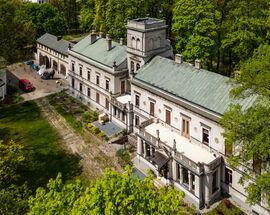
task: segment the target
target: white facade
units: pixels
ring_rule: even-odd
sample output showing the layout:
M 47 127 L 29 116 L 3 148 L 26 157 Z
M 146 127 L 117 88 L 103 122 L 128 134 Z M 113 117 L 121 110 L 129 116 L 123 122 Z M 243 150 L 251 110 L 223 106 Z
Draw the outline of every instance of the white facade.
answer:
M 204 109 L 199 105 L 189 103 L 170 93 L 166 93 L 156 87 L 141 83 L 136 79 L 136 74 L 156 55 L 172 58 L 171 48 L 166 38 L 166 26 L 165 21 L 147 18 L 129 21 L 127 27 L 127 37 L 126 58 L 117 65 L 112 65 L 110 51 L 112 49 L 110 37 L 105 40 L 109 48 L 102 53 L 109 55 L 103 62 L 93 59 L 97 56 L 102 59 L 99 49 L 94 45 L 98 38 L 94 32 L 82 42 L 78 43 L 77 49 L 70 49 L 68 59 L 59 59 L 61 63 L 65 63 L 71 92 L 75 97 L 91 107 L 107 114 L 110 119 L 137 136 L 137 161 L 153 171 L 165 184 L 171 184 L 183 191 L 195 204 L 199 208 L 208 207 L 224 195 L 228 194 L 243 207 L 256 213 L 265 215 L 269 214 L 264 201 L 251 207 L 245 202 L 246 196 L 244 187 L 238 183 L 243 173 L 241 169 L 232 169 L 227 162 L 226 154 L 230 151 L 225 146 L 222 127 L 219 123 L 222 115 L 208 109 Z M 39 46 L 38 56 L 50 55 L 49 63 L 58 59 L 51 52 Z M 89 48 L 92 44 L 95 48 L 84 52 L 82 47 Z M 105 48 L 100 42 L 100 48 Z M 178 63 L 183 61 L 176 58 Z M 117 58 L 118 54 L 112 57 Z
M 217 119 L 222 119 L 214 115 L 213 120 L 201 115 L 199 108 L 197 113 L 188 109 L 185 105 L 180 105 L 170 100 L 173 96 L 158 93 L 154 93 L 150 90 L 136 85 L 132 80 L 131 90 L 132 102 L 134 105 L 134 132 L 138 135 L 137 155 L 138 159 L 146 164 L 154 171 L 157 176 L 160 176 L 158 169 L 151 160 L 151 152 L 148 157 L 142 151 L 142 147 L 150 146 L 150 152 L 154 146 L 148 143 L 154 143 L 154 135 L 146 129 L 152 124 L 147 125 L 150 119 L 158 120 L 172 131 L 181 136 L 177 138 L 180 142 L 176 141 L 177 147 L 185 147 L 184 141 L 189 142 L 191 149 L 195 145 L 201 148 L 201 153 L 206 156 L 209 153 L 215 154 L 217 158 L 216 164 L 220 166 L 209 172 L 214 172 L 217 170 L 218 174 L 217 178 L 218 182 L 218 191 L 213 194 L 205 189 L 212 189 L 211 184 L 206 178 L 199 180 L 199 176 L 193 171 L 191 166 L 189 166 L 188 175 L 195 174 L 195 179 L 193 183 L 195 189 L 191 192 L 189 187 L 180 181 L 184 179 L 175 180 L 177 173 L 175 169 L 175 163 L 179 164 L 181 169 L 181 164 L 175 158 L 170 165 L 172 169 L 168 178 L 172 178 L 175 186 L 179 189 L 185 192 L 188 197 L 193 200 L 196 206 L 200 208 L 210 205 L 223 194 L 228 194 L 245 209 L 251 212 L 267 215 L 270 212 L 266 209 L 266 205 L 263 201 L 258 205 L 250 206 L 245 202 L 247 195 L 243 186 L 239 182 L 243 172 L 239 169 L 232 169 L 227 162 L 224 139 L 222 135 L 223 130 Z M 189 137 L 183 137 L 183 120 L 188 119 L 189 123 Z M 207 129 L 209 136 L 209 144 L 203 143 L 203 129 Z M 167 146 L 172 147 L 172 140 L 173 135 L 168 134 L 165 142 Z M 170 125 L 166 124 L 166 111 L 170 113 Z M 154 114 L 150 112 L 150 103 L 154 104 Z M 188 152 L 187 156 L 190 156 L 197 151 L 195 150 Z M 162 141 L 161 134 L 162 130 L 158 129 L 160 133 L 160 141 Z M 145 122 L 147 126 L 142 126 Z M 198 161 L 196 158 L 192 161 Z M 163 151 L 161 150 L 156 148 L 156 150 Z M 218 158 L 221 159 L 220 163 Z M 197 152 L 199 158 L 199 153 Z
M 39 65 L 43 65 L 45 64 L 47 68 L 53 68 L 56 72 L 57 77 L 66 78 L 67 74 L 68 64 L 68 56 L 64 55 L 45 46 L 40 44 L 37 44 L 37 58 Z
M 109 116 L 110 120 L 116 123 L 125 129 L 130 130 L 131 128 L 127 125 L 132 125 L 130 99 L 119 99 L 119 97 L 124 96 L 129 92 L 129 88 L 127 80 L 127 69 L 120 72 L 115 73 L 114 68 L 106 67 L 106 69 L 102 69 L 102 66 L 98 67 L 95 62 L 85 62 L 81 56 L 69 49 L 69 77 L 70 89 L 73 95 L 84 103 L 88 105 L 92 108 L 105 113 Z

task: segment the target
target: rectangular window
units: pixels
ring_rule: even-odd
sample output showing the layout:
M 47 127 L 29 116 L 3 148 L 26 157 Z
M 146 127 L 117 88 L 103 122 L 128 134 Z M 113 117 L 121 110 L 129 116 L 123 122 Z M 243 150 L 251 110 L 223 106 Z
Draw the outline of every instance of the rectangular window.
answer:
M 71 84 L 73 89 L 74 89 L 75 83 L 75 81 L 73 77 L 72 79 L 72 83 Z
M 80 65 L 79 70 L 79 75 L 82 76 L 82 67 Z
M 144 143 L 142 139 L 141 141 L 141 148 L 142 156 L 144 153 Z
M 106 90 L 109 91 L 109 80 L 106 80 Z
M 100 96 L 99 93 L 96 92 L 96 101 L 99 105 L 100 100 Z
M 190 137 L 189 132 L 189 119 L 183 118 L 182 121 L 182 135 L 187 138 L 189 138 Z
M 99 85 L 100 83 L 100 79 L 99 75 L 96 75 L 96 84 Z
M 72 68 L 71 69 L 74 73 L 75 69 L 75 66 L 73 62 L 72 64 Z
M 203 144 L 208 145 L 209 145 L 209 130 L 204 128 L 202 130 L 202 140 Z
M 87 91 L 87 96 L 90 97 L 90 88 L 88 86 Z
M 139 127 L 140 123 L 139 115 L 138 117 L 136 114 L 135 119 L 135 127 Z
M 170 110 L 166 110 L 166 114 L 165 119 L 166 124 L 170 125 L 171 123 L 171 111 Z
M 154 102 L 150 102 L 150 115 L 153 116 L 154 116 L 155 108 L 155 103 Z
M 180 180 L 180 166 L 177 162 L 176 164 L 176 179 L 179 180 Z
M 80 83 L 79 86 L 79 91 L 82 92 L 82 83 Z
M 90 81 L 91 75 L 90 76 L 90 71 L 88 69 L 87 76 L 88 81 Z
M 229 185 L 233 184 L 232 183 L 232 170 L 231 170 L 227 168 L 225 168 L 225 183 Z
M 189 185 L 189 181 L 188 170 L 184 167 L 182 167 L 182 171 L 183 177 L 182 175 L 183 179 L 183 183 L 188 186 Z
M 114 114 L 113 112 L 114 116 L 116 116 L 117 112 L 117 108 L 115 106 L 114 109 Z
M 121 94 L 124 94 L 125 92 L 125 81 L 121 81 Z
M 140 105 L 140 96 L 139 95 L 135 95 L 135 106 L 139 107 Z
M 105 98 L 105 107 L 108 111 L 109 109 L 109 99 L 107 98 Z

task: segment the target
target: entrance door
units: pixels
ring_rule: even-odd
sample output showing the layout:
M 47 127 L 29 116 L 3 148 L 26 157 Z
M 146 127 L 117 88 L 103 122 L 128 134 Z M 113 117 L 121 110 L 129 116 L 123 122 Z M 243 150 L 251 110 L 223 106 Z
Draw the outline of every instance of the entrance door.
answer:
M 170 125 L 171 123 L 171 111 L 167 110 L 166 111 L 166 122 L 165 120 L 166 124 Z
M 125 81 L 121 81 L 121 94 L 124 94 L 125 92 Z

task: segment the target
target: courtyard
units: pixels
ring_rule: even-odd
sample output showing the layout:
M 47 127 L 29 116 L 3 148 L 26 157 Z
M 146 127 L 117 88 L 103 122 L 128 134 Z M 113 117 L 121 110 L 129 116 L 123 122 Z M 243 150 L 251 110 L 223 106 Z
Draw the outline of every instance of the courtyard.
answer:
M 38 73 L 32 69 L 30 65 L 27 65 L 23 63 L 16 63 L 18 64 L 13 64 L 8 67 L 7 78 L 7 82 L 9 86 L 13 87 L 18 90 L 19 95 L 26 101 L 35 99 L 43 97 L 53 93 L 59 92 L 66 88 L 67 88 L 67 80 L 58 78 L 56 76 L 52 79 L 45 80 L 41 79 L 40 75 L 36 74 Z M 35 89 L 31 92 L 27 93 L 24 92 L 18 88 L 18 83 L 20 79 L 28 79 L 33 85 Z

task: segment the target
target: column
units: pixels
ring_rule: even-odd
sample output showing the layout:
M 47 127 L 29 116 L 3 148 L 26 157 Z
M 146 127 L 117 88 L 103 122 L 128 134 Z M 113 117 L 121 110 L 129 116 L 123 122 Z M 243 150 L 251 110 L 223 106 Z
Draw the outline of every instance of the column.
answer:
M 144 156 L 146 159 L 146 143 L 144 141 L 143 145 L 144 149 Z
M 137 154 L 141 155 L 142 153 L 142 147 L 141 140 L 138 136 L 137 139 Z
M 197 196 L 201 201 L 201 195 L 202 191 L 201 193 L 200 181 L 200 177 L 196 175 L 195 176 L 195 188 L 194 193 L 195 191 L 195 196 Z
M 217 169 L 217 185 L 218 189 L 220 189 L 221 181 L 221 168 L 220 165 Z
M 183 167 L 180 165 L 179 164 L 180 168 L 180 184 L 183 184 Z
M 212 191 L 212 176 L 213 175 L 209 174 L 207 176 L 206 174 L 205 181 L 205 203 L 208 208 L 210 204 L 210 199 Z
M 150 157 L 152 157 L 152 146 L 150 144 Z
M 192 189 L 192 175 L 191 171 L 188 171 L 189 185 L 189 191 L 193 190 Z
M 172 163 L 172 177 L 175 182 L 177 179 L 177 165 L 175 160 L 173 160 Z

